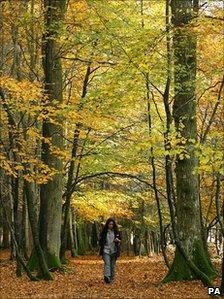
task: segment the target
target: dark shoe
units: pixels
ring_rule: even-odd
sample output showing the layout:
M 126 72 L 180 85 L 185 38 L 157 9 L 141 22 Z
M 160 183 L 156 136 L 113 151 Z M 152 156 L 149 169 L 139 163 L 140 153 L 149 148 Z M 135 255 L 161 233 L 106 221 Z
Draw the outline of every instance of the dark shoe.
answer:
M 106 283 L 110 283 L 110 279 L 106 276 L 104 276 L 104 280 Z

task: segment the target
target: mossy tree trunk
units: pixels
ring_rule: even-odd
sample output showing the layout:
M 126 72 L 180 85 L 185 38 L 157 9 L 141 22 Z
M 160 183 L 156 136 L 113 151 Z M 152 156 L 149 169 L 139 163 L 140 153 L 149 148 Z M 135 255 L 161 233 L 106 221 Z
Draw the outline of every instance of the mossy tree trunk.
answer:
M 178 241 L 181 245 L 182 250 L 177 246 L 173 263 L 170 270 L 164 280 L 164 282 L 179 280 L 190 280 L 201 275 L 204 280 L 208 281 L 216 276 L 216 273 L 212 266 L 203 244 L 201 229 L 200 214 L 198 191 L 198 181 L 197 176 L 194 172 L 198 162 L 195 156 L 194 143 L 197 137 L 196 114 L 196 100 L 195 96 L 196 80 L 196 38 L 192 30 L 191 21 L 194 15 L 194 5 L 192 0 L 171 0 L 172 18 L 172 23 L 174 27 L 173 38 L 174 62 L 174 72 L 175 96 L 173 108 L 173 115 L 177 132 L 180 139 L 179 146 L 184 148 L 187 154 L 180 154 L 176 160 L 176 186 L 177 200 L 176 204 Z M 185 251 L 183 256 L 182 248 Z
M 40 234 L 40 239 L 41 245 L 45 253 L 48 257 L 48 264 L 49 268 L 57 268 L 61 267 L 59 255 L 61 240 L 60 236 L 61 232 L 62 197 L 62 161 L 52 153 L 49 144 L 43 141 L 42 148 L 42 159 L 45 164 L 57 171 L 56 175 L 46 184 L 41 186 L 40 195 L 41 200 L 40 205 L 40 214 L 39 218 Z M 63 102 L 62 87 L 62 70 L 60 54 L 60 47 L 58 41 L 58 37 L 60 33 L 61 27 L 64 17 L 66 2 L 65 0 L 44 0 L 44 16 L 45 32 L 43 36 L 42 48 L 45 90 L 49 104 L 55 107 Z M 46 118 L 43 123 L 43 137 L 51 140 L 51 145 L 61 150 L 63 149 L 63 130 L 62 125 L 56 124 L 51 122 Z M 59 119 L 56 121 L 60 123 Z
M 34 188 L 35 190 L 34 184 L 25 180 L 24 182 L 25 188 L 24 188 L 27 205 L 28 212 L 30 224 L 32 232 L 33 241 L 34 249 L 31 257 L 28 263 L 28 268 L 32 271 L 35 267 L 36 269 L 36 263 L 38 264 L 39 276 L 45 280 L 49 280 L 53 279 L 48 269 L 47 262 L 47 260 L 41 247 L 38 231 L 38 225 L 36 212 L 35 203 L 35 193 Z

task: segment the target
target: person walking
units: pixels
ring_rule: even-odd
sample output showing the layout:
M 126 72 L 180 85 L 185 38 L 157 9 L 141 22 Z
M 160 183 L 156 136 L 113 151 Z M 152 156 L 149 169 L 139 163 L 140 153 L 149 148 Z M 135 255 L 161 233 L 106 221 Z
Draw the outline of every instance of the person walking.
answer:
M 113 281 L 115 273 L 115 267 L 117 258 L 120 256 L 120 251 L 121 235 L 119 231 L 116 223 L 114 219 L 110 218 L 106 221 L 106 222 L 99 237 L 99 245 L 100 249 L 99 253 L 102 257 L 104 262 L 104 280 L 107 284 Z

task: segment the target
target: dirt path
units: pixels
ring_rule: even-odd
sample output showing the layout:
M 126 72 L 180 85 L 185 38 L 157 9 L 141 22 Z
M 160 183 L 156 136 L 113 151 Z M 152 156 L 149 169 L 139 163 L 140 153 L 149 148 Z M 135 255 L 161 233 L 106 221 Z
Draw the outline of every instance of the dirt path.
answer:
M 117 273 L 115 281 L 111 284 L 107 285 L 102 281 L 102 274 L 103 262 L 98 258 L 93 256 L 76 259 L 72 259 L 69 264 L 67 273 L 54 272 L 54 281 L 48 282 L 44 281 L 36 282 L 30 282 L 24 274 L 22 278 L 15 278 L 15 265 L 8 262 L 0 266 L 0 298 L 58 298 L 68 299 L 71 298 L 124 298 L 142 299 L 161 298 L 167 299 L 182 298 L 210 298 L 207 294 L 207 289 L 202 286 L 198 281 L 173 283 L 162 285 L 158 285 L 166 272 L 166 270 L 161 257 L 144 258 L 120 258 L 117 263 Z

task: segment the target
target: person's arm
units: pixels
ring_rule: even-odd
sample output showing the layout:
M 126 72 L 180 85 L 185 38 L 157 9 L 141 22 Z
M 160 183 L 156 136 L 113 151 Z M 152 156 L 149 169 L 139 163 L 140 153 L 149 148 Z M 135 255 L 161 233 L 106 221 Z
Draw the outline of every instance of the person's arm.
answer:
M 116 242 L 120 243 L 122 239 L 121 234 L 122 233 L 118 232 L 115 237 L 115 242 Z

